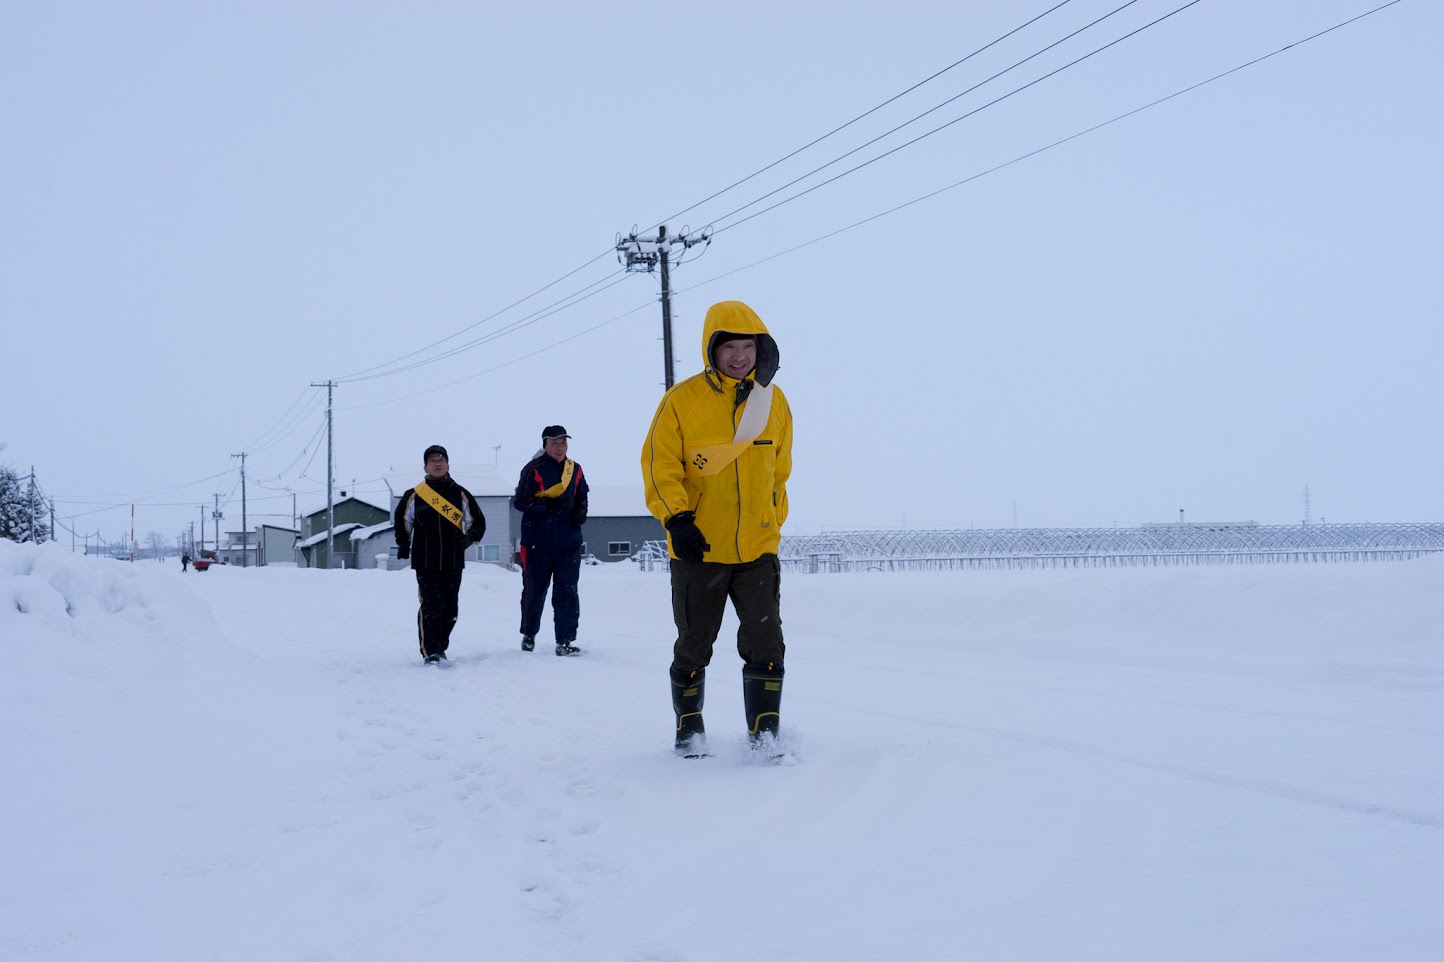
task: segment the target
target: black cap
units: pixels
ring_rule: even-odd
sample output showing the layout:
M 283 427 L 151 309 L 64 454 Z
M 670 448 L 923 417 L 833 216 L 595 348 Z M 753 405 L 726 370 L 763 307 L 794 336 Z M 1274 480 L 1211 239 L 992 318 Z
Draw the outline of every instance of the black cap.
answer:
M 449 462 L 449 458 L 446 448 L 440 445 L 432 445 L 425 449 L 423 456 L 423 466 L 427 463 L 432 455 L 439 453 L 443 458 Z
M 560 425 L 551 425 L 543 429 L 542 438 L 543 442 L 551 439 L 566 438 L 571 438 L 564 427 Z

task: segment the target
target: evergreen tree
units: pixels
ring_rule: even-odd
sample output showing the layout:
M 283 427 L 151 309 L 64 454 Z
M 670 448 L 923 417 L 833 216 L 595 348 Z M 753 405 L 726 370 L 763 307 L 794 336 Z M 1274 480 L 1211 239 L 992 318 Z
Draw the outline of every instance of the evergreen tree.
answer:
M 14 541 L 23 542 L 48 540 L 50 536 L 48 509 L 38 487 L 32 484 L 30 477 L 21 478 L 10 466 L 0 465 L 0 537 Z
M 0 538 L 15 541 L 21 541 L 21 521 L 24 520 L 25 533 L 28 539 L 28 516 L 26 512 L 25 497 L 21 487 L 21 482 L 13 469 L 7 465 L 0 465 Z
M 22 492 L 26 497 L 27 504 L 25 537 L 20 540 L 29 540 L 32 532 L 31 520 L 33 517 L 33 539 L 38 542 L 51 540 L 51 531 L 49 507 L 37 481 L 23 486 Z

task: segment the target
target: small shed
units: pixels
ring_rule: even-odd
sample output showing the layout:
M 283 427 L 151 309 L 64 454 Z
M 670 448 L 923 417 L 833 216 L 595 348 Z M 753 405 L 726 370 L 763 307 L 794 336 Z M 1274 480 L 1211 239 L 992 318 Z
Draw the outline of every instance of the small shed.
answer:
M 398 558 L 394 522 L 389 520 L 374 525 L 355 528 L 348 534 L 353 546 L 353 554 L 358 559 L 357 566 L 363 568 L 375 567 L 385 570 L 392 570 L 409 567 L 409 562 Z
M 294 546 L 299 534 L 298 530 L 293 527 L 263 523 L 257 527 L 259 548 L 259 564 L 263 566 L 279 564 L 297 565 L 297 555 Z

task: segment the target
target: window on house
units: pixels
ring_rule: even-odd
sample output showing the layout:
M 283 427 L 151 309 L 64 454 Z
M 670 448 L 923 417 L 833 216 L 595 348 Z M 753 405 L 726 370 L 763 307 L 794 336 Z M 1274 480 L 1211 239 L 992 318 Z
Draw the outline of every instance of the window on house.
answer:
M 626 541 L 619 541 L 615 542 L 609 542 L 608 552 L 610 556 L 629 556 L 632 551 L 631 543 Z
M 485 544 L 481 546 L 482 552 L 482 560 L 485 562 L 499 562 L 501 559 L 500 546 L 495 544 Z

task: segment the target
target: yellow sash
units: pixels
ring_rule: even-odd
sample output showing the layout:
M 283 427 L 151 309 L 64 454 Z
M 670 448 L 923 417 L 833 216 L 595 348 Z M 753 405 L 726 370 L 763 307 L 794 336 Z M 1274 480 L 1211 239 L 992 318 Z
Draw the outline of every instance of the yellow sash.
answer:
M 551 487 L 537 493 L 536 497 L 555 498 L 562 496 L 570 484 L 574 473 L 575 464 L 572 460 L 568 459 L 564 462 L 561 480 Z
M 683 465 L 685 479 L 695 479 L 713 476 L 735 461 L 763 431 L 770 415 L 772 392 L 772 384 L 764 386 L 758 385 L 751 390 L 732 441 L 688 447 L 684 450 Z
M 452 522 L 459 530 L 463 530 L 463 512 L 429 486 L 426 482 L 422 480 L 414 489 L 415 493 L 440 514 Z

